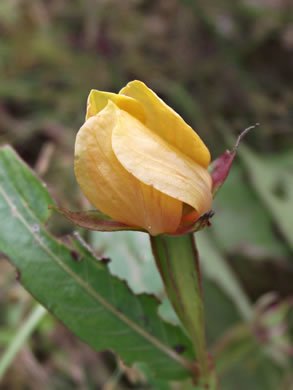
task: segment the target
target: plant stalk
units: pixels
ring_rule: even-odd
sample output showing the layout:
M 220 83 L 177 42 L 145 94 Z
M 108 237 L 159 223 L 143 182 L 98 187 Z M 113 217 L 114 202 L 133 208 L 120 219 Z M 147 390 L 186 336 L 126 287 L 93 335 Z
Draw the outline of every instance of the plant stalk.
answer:
M 204 315 L 200 272 L 198 254 L 193 235 L 190 234 L 182 236 L 169 236 L 165 235 L 151 236 L 151 243 L 154 256 L 168 296 L 174 309 L 190 337 L 192 341 L 197 358 L 197 368 L 198 374 L 196 379 L 198 384 L 203 389 L 216 389 L 215 379 L 208 354 L 206 346 Z

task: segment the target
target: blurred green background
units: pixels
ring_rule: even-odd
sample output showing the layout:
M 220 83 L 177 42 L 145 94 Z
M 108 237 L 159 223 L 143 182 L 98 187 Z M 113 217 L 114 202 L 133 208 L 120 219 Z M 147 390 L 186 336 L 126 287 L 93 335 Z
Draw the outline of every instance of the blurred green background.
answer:
M 89 208 L 76 183 L 73 172 L 73 152 L 75 136 L 84 119 L 87 95 L 92 88 L 115 92 L 133 79 L 142 80 L 179 113 L 202 136 L 214 159 L 228 147 L 232 147 L 237 135 L 245 128 L 257 122 L 261 125 L 249 134 L 241 147 L 229 178 L 214 204 L 215 215 L 212 228 L 198 235 L 204 278 L 208 338 L 221 374 L 221 387 L 228 390 L 293 389 L 292 350 L 293 316 L 290 310 L 293 292 L 293 5 L 291 0 L 63 0 L 0 0 L 0 144 L 10 143 L 30 166 L 42 177 L 58 204 L 71 209 Z M 48 315 L 42 321 L 17 356 L 0 382 L 0 389 L 63 389 L 187 389 L 189 384 L 171 384 L 165 387 L 145 370 L 143 375 L 135 370 L 127 370 L 120 361 L 110 353 L 96 353 L 73 337 L 63 326 Z M 150 249 L 145 237 L 126 234 L 105 235 L 80 231 L 98 252 L 113 257 L 110 265 L 112 272 L 126 278 L 134 290 L 154 292 L 162 296 L 162 288 L 151 258 Z M 20 330 L 33 304 L 32 299 L 15 281 L 15 272 L 5 259 L 0 258 L 0 351 L 5 349 Z M 58 237 L 71 233 L 75 228 L 61 217 L 53 216 L 49 226 Z M 165 300 L 161 315 L 172 315 Z M 241 326 L 252 317 L 249 328 Z

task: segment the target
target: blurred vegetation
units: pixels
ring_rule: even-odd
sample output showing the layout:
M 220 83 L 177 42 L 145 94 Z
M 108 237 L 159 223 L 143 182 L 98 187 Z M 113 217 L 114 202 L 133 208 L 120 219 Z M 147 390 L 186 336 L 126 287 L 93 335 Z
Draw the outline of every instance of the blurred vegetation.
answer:
M 245 141 L 229 178 L 215 203 L 216 214 L 212 227 L 204 238 L 198 237 L 203 261 L 213 259 L 205 272 L 208 331 L 211 347 L 221 348 L 213 344 L 234 324 L 241 322 L 241 316 L 229 302 L 234 295 L 234 306 L 254 303 L 267 292 L 276 292 L 279 300 L 293 296 L 292 232 L 293 228 L 293 8 L 291 0 L 224 0 L 220 2 L 204 0 L 0 0 L 0 143 L 11 143 L 25 160 L 47 183 L 58 204 L 74 210 L 89 207 L 75 181 L 72 166 L 75 134 L 83 122 L 87 95 L 92 88 L 116 92 L 130 80 L 140 79 L 154 90 L 195 128 L 209 147 L 214 158 L 232 145 L 231 138 L 250 125 L 260 121 L 261 126 L 251 132 Z M 1 389 L 121 389 L 166 388 L 159 381 L 126 368 L 110 353 L 97 354 L 77 340 L 51 317 L 46 316 L 15 360 L 0 384 Z M 235 364 L 223 378 L 222 389 L 292 389 L 292 359 L 279 364 L 275 354 L 261 350 L 267 342 L 256 337 L 246 355 L 232 345 L 229 357 Z M 15 273 L 5 260 L 0 258 L 0 349 L 8 345 L 32 306 L 32 300 L 15 281 Z M 124 239 L 115 241 L 116 253 L 110 253 L 113 258 L 113 272 L 133 281 L 132 287 L 146 291 L 150 282 L 143 282 L 142 278 L 151 279 L 151 260 L 144 268 L 147 276 L 140 277 L 133 270 L 138 270 L 132 244 L 123 243 Z M 111 238 L 83 232 L 99 252 L 111 252 Z M 55 215 L 50 222 L 51 229 L 60 236 L 71 232 L 74 227 Z M 237 279 L 237 288 L 233 290 L 231 275 Z M 159 290 L 159 281 L 154 278 L 155 290 Z M 293 329 L 293 318 L 288 328 Z

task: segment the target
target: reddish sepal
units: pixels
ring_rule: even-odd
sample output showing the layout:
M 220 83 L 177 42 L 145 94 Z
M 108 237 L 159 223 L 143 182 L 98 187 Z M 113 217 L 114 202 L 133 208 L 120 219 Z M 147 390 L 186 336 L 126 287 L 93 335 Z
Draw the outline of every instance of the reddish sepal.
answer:
M 114 220 L 97 210 L 92 210 L 76 212 L 71 211 L 61 207 L 53 206 L 48 207 L 54 210 L 65 217 L 69 220 L 74 224 L 83 228 L 90 230 L 107 232 L 114 231 L 132 230 L 137 231 L 144 231 L 139 228 L 134 226 L 130 226 Z
M 212 179 L 212 194 L 214 198 L 221 187 L 224 183 L 230 171 L 232 164 L 237 152 L 237 150 L 242 139 L 247 132 L 259 125 L 258 123 L 245 129 L 238 137 L 235 145 L 232 151 L 227 150 L 215 160 L 211 163 L 210 168 L 210 172 Z

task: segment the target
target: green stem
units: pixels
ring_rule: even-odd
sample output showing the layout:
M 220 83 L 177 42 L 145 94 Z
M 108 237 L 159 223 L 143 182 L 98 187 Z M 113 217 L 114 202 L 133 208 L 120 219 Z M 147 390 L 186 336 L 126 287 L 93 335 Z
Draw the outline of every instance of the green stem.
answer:
M 21 328 L 16 334 L 14 338 L 11 343 L 4 352 L 1 358 L 0 363 L 0 382 L 10 365 L 13 361 L 17 354 L 29 337 L 44 316 L 48 312 L 41 305 L 37 305 L 32 311 Z
M 152 250 L 168 296 L 178 316 L 189 335 L 192 341 L 197 356 L 198 382 L 204 389 L 214 389 L 215 385 L 212 378 L 211 366 L 206 346 L 204 315 L 200 273 L 198 255 L 193 235 L 175 236 L 161 236 L 151 237 Z

